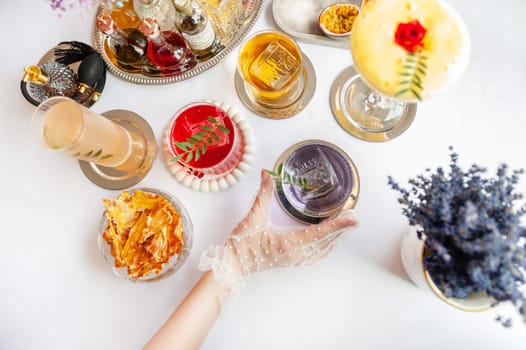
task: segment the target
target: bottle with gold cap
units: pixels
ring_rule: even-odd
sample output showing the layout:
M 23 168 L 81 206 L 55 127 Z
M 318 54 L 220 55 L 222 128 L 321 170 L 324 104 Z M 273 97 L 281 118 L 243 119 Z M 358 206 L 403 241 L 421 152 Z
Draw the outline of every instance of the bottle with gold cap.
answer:
M 177 27 L 183 35 L 188 44 L 192 50 L 196 59 L 202 61 L 210 58 L 219 52 L 224 47 L 218 38 L 211 23 L 208 18 L 206 11 L 196 2 L 192 0 L 173 0 L 174 7 L 177 11 L 176 22 Z
M 28 85 L 30 96 L 24 95 L 28 101 L 34 104 L 42 102 L 47 99 L 54 96 L 62 96 L 71 97 L 77 92 L 78 82 L 77 74 L 68 66 L 54 61 L 50 61 L 40 65 L 36 65 L 25 67 L 22 81 Z

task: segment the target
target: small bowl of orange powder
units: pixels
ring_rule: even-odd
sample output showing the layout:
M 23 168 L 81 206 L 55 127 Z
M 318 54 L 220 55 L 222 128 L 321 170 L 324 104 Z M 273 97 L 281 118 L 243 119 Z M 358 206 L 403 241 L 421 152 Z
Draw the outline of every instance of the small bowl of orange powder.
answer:
M 348 36 L 350 35 L 354 21 L 359 12 L 359 7 L 349 3 L 336 3 L 324 8 L 320 14 L 318 20 L 318 24 L 323 33 L 329 37 L 334 38 L 338 38 Z

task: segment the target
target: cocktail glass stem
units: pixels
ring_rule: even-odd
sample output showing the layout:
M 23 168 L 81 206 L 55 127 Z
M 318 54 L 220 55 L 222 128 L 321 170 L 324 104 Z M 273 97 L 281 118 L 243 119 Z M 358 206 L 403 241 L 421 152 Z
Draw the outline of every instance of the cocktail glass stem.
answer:
M 385 141 L 393 138 L 401 134 L 411 123 L 414 117 L 416 109 L 416 104 L 410 103 L 384 96 L 373 89 L 366 83 L 353 67 L 350 67 L 339 75 L 333 85 L 331 93 L 331 106 L 336 117 L 341 126 L 354 136 L 369 141 Z
M 398 124 L 404 113 L 406 107 L 406 103 L 401 101 L 386 97 L 369 88 L 362 79 L 358 76 L 359 81 L 356 81 L 355 85 L 349 95 L 350 100 L 349 104 L 353 111 L 350 116 L 353 122 L 359 127 L 370 132 L 384 132 L 393 128 Z

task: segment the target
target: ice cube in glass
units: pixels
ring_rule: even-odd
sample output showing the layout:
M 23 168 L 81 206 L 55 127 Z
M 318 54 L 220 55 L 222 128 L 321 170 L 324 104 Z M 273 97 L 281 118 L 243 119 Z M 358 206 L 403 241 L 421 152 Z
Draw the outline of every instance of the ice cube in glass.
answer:
M 249 69 L 252 76 L 262 85 L 271 90 L 279 90 L 285 86 L 294 76 L 300 68 L 300 62 L 287 48 L 277 41 L 273 41 L 266 46 L 266 47 L 250 65 Z

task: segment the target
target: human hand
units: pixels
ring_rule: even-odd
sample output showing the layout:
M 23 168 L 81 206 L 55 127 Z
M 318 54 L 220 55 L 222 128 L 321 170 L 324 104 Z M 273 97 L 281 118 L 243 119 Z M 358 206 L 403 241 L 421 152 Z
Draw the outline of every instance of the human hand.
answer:
M 218 282 L 232 289 L 236 289 L 243 285 L 247 278 L 253 273 L 264 270 L 279 267 L 298 266 L 310 264 L 326 256 L 346 228 L 356 226 L 358 222 L 351 210 L 345 210 L 335 218 L 327 219 L 316 225 L 293 229 L 274 226 L 270 221 L 271 203 L 274 185 L 271 176 L 262 170 L 260 189 L 249 212 L 234 229 L 230 237 L 221 245 L 216 245 L 209 248 L 202 255 L 199 268 L 204 271 L 212 270 L 215 278 Z

